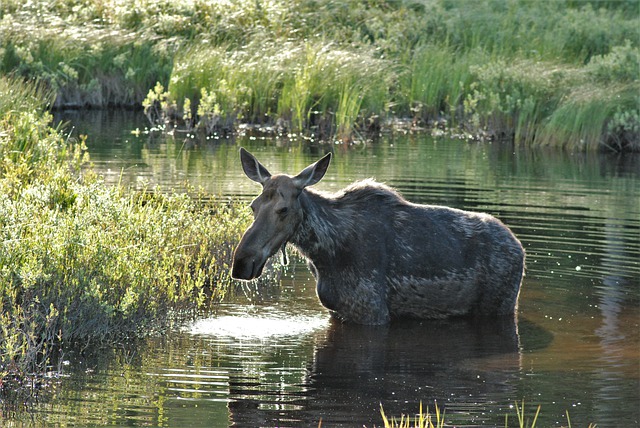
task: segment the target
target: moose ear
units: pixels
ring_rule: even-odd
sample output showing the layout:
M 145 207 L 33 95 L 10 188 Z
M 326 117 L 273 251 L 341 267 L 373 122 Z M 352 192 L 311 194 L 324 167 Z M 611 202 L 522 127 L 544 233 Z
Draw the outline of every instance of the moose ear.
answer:
M 306 168 L 293 178 L 294 185 L 299 189 L 316 184 L 318 182 L 323 178 L 329 166 L 331 159 L 331 153 L 329 153 L 315 163 Z
M 255 157 L 244 148 L 240 148 L 240 154 L 241 162 L 243 169 L 245 173 L 250 179 L 263 185 L 271 176 L 269 172 Z

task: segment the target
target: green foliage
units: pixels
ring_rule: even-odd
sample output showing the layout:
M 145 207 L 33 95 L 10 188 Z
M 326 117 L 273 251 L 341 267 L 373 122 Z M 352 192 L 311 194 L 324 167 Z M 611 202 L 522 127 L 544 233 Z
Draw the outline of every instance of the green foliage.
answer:
M 592 57 L 586 71 L 597 81 L 605 83 L 616 82 L 631 82 L 640 80 L 640 49 L 636 46 L 631 46 L 630 40 L 626 40 L 625 44 L 613 47 L 609 53 L 605 55 L 600 55 Z
M 210 133 L 231 127 L 238 119 L 248 117 L 259 123 L 269 120 L 283 119 L 296 133 L 314 127 L 339 128 L 349 138 L 359 118 L 384 111 L 393 75 L 387 62 L 376 58 L 372 52 L 342 49 L 331 44 L 316 43 L 284 44 L 264 42 L 247 46 L 230 54 L 227 48 L 206 46 L 190 47 L 177 56 L 167 95 L 150 92 L 144 107 L 153 104 L 154 99 L 164 96 L 169 101 L 162 104 L 165 118 L 171 120 L 173 114 L 187 98 L 196 108 L 198 128 Z
M 170 97 L 169 93 L 165 91 L 164 86 L 159 82 L 157 82 L 153 89 L 149 90 L 146 98 L 141 102 L 144 109 L 144 112 L 151 125 L 156 126 L 164 126 L 165 119 L 169 114 L 170 111 L 174 111 L 176 108 L 175 104 Z
M 166 43 L 138 37 L 134 34 L 92 23 L 76 22 L 68 16 L 56 16 L 57 9 L 49 10 L 46 2 L 30 2 L 27 7 L 6 13 L 0 21 L 0 73 L 11 74 L 29 79 L 38 79 L 56 92 L 55 106 L 81 106 L 87 104 L 96 106 L 119 105 L 133 105 L 140 102 L 147 89 L 158 79 L 166 80 L 170 69 L 170 59 Z
M 412 0 L 378 1 L 289 0 L 274 2 L 239 0 L 225 2 L 152 0 L 89 0 L 31 1 L 5 0 L 0 6 L 0 73 L 39 78 L 57 93 L 55 105 L 138 104 L 158 81 L 162 84 L 171 100 L 153 121 L 163 124 L 172 123 L 209 132 L 232 129 L 237 121 L 286 124 L 290 130 L 316 133 L 326 139 L 338 134 L 347 139 L 369 125 L 376 129 L 391 115 L 410 116 L 416 123 L 443 119 L 472 133 L 514 139 L 519 144 L 548 144 L 548 133 L 539 127 L 566 115 L 556 111 L 589 91 L 593 105 L 607 103 L 606 118 L 598 115 L 600 134 L 588 132 L 590 142 L 580 143 L 585 133 L 577 126 L 566 127 L 577 132 L 562 135 L 573 149 L 621 148 L 634 150 L 633 117 L 639 106 L 606 98 L 606 93 L 635 89 L 639 71 L 640 11 L 632 1 L 574 1 L 482 0 L 470 2 L 439 0 L 426 3 Z M 189 98 L 191 106 L 185 117 L 184 101 Z M 582 87 L 593 84 L 597 90 L 585 91 Z M 196 112 L 203 97 L 202 117 Z M 576 116 L 588 121 L 588 113 Z
M 539 62 L 525 61 L 510 63 L 501 60 L 490 62 L 482 66 L 470 66 L 473 82 L 464 102 L 466 116 L 473 118 L 477 125 L 489 129 L 494 135 L 509 130 L 514 134 L 505 136 L 519 143 L 531 143 L 535 137 L 535 131 L 544 118 L 553 111 L 563 94 L 561 72 L 557 69 L 551 69 L 545 64 Z
M 408 73 L 403 77 L 400 92 L 408 94 L 405 107 L 410 109 L 413 116 L 424 119 L 447 115 L 455 119 L 457 109 L 462 103 L 464 94 L 468 92 L 471 77 L 470 68 L 471 61 L 469 54 L 457 54 L 449 47 L 430 44 L 421 44 L 414 49 L 408 65 Z
M 640 109 L 640 85 L 636 84 L 610 87 L 594 86 L 585 86 L 574 89 L 545 120 L 536 139 L 535 144 L 566 147 L 570 144 L 577 148 L 596 150 L 604 145 L 613 150 L 619 151 L 640 149 L 638 110 Z
M 188 196 L 196 192 L 166 195 L 157 190 L 133 193 L 119 187 L 106 186 L 87 166 L 88 159 L 83 140 L 76 144 L 65 142 L 57 131 L 48 127 L 48 116 L 32 109 L 39 102 L 19 99 L 26 93 L 37 94 L 33 87 L 0 78 L 0 86 L 10 84 L 21 90 L 9 91 L 0 98 L 0 112 L 8 110 L 0 122 L 1 161 L 0 166 L 0 284 L 1 317 L 0 344 L 0 380 L 12 372 L 28 372 L 44 370 L 53 347 L 74 342 L 91 343 L 145 335 L 169 320 L 172 313 L 181 313 L 185 316 L 209 304 L 230 280 L 228 274 L 232 250 L 249 220 L 248 212 L 238 206 L 202 197 Z
M 0 174 L 4 174 L 14 185 L 20 185 L 20 181 L 29 180 L 36 172 L 35 166 L 40 162 L 47 162 L 59 155 L 60 141 L 55 132 L 49 127 L 50 115 L 45 112 L 46 103 L 52 99 L 52 93 L 35 84 L 26 84 L 19 79 L 0 77 L 0 161 Z

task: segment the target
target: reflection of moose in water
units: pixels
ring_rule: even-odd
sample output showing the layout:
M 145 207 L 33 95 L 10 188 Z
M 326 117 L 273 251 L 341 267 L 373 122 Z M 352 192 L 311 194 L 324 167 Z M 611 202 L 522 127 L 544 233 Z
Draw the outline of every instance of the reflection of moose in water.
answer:
M 463 420 L 488 418 L 487 423 L 504 422 L 504 415 L 497 407 L 517 397 L 516 381 L 521 375 L 519 344 L 516 322 L 512 316 L 495 319 L 471 320 L 465 319 L 422 321 L 413 320 L 398 322 L 385 326 L 366 326 L 333 322 L 326 330 L 316 336 L 316 345 L 308 367 L 309 373 L 300 386 L 300 392 L 291 396 L 273 391 L 263 392 L 253 397 L 247 394 L 245 382 L 231 382 L 229 408 L 234 426 L 317 426 L 321 418 L 324 426 L 367 426 L 382 425 L 379 410 L 381 403 L 387 414 L 396 416 L 418 411 L 420 401 L 431 408 L 436 400 L 441 408 L 446 408 L 447 422 L 455 421 L 457 413 L 463 413 Z
M 234 254 L 232 274 L 234 278 L 248 280 L 260 276 L 267 259 L 290 242 L 309 260 L 309 266 L 317 281 L 317 294 L 323 304 L 341 319 L 364 324 L 385 324 L 392 318 L 440 318 L 469 315 L 492 316 L 514 314 L 524 267 L 524 252 L 520 243 L 506 226 L 492 216 L 443 207 L 412 204 L 388 187 L 370 180 L 356 183 L 335 195 L 326 195 L 307 188 L 322 179 L 330 163 L 331 155 L 327 155 L 295 176 L 273 175 L 250 153 L 241 148 L 242 165 L 247 177 L 263 185 L 263 191 L 251 204 L 255 220 L 243 237 Z

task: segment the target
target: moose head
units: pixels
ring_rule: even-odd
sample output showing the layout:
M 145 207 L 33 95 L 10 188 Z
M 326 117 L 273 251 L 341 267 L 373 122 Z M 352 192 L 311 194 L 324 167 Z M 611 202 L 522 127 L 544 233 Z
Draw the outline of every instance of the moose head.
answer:
M 232 277 L 236 279 L 250 280 L 260 276 L 267 260 L 280 249 L 284 250 L 287 243 L 295 233 L 304 216 L 299 197 L 304 189 L 319 182 L 325 174 L 332 158 L 330 152 L 315 163 L 307 167 L 295 176 L 280 174 L 273 175 L 251 154 L 242 147 L 240 151 L 241 164 L 246 175 L 252 180 L 262 185 L 262 193 L 249 204 L 253 212 L 254 220 L 252 224 L 244 234 L 233 255 Z

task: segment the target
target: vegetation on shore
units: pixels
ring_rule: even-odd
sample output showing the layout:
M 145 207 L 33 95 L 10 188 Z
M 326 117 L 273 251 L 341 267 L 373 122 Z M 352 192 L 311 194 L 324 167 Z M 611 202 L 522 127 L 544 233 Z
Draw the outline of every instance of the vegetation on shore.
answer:
M 265 124 L 281 131 L 310 133 L 318 138 L 349 141 L 368 131 L 377 131 L 396 118 L 409 118 L 414 128 L 435 127 L 491 139 L 512 140 L 519 144 L 563 147 L 574 150 L 640 150 L 640 12 L 635 1 L 565 1 L 543 2 L 492 0 L 469 2 L 396 0 L 392 1 L 343 2 L 308 0 L 206 2 L 198 0 L 179 2 L 167 0 L 65 0 L 56 2 L 7 0 L 0 7 L 0 72 L 44 80 L 57 94 L 55 105 L 140 104 L 143 100 L 153 124 L 185 127 L 206 133 L 227 132 L 239 122 Z
M 0 393 L 15 391 L 33 374 L 45 373 L 63 345 L 113 344 L 125 339 L 145 336 L 173 319 L 181 319 L 208 305 L 229 280 L 228 274 L 232 248 L 246 226 L 250 216 L 238 205 L 190 196 L 186 193 L 167 195 L 160 192 L 133 192 L 118 186 L 108 186 L 92 172 L 83 140 L 72 142 L 65 139 L 59 130 L 51 128 L 46 106 L 53 95 L 48 91 L 15 78 L 0 77 L 0 302 Z

